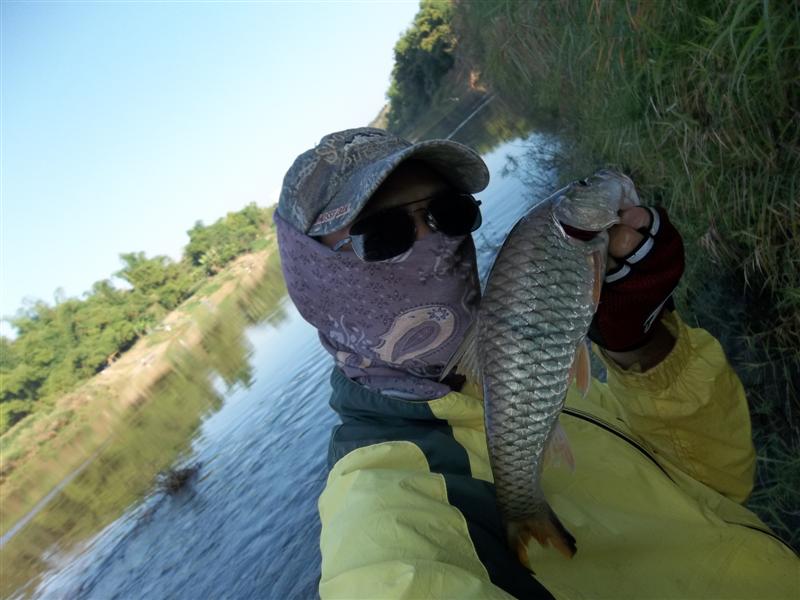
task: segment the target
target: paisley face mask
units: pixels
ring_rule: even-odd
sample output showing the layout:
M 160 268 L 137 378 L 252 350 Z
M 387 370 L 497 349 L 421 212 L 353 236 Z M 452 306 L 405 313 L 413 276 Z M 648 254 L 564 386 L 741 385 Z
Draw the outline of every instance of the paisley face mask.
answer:
M 480 295 L 474 245 L 471 236 L 449 237 L 440 233 L 433 233 L 416 242 L 406 253 L 385 262 L 362 262 L 353 252 L 336 252 L 287 224 L 275 213 L 282 267 L 290 296 L 302 316 L 318 330 L 321 343 L 348 377 L 370 388 L 392 396 L 413 399 L 427 399 L 439 397 L 451 391 L 447 385 L 437 381 L 444 367 L 460 344 L 477 311 Z

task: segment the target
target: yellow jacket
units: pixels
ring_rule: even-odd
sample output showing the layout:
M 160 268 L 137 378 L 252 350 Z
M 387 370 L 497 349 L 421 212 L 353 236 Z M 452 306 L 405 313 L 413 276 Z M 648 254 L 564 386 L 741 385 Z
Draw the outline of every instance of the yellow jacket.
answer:
M 566 599 L 595 598 L 726 598 L 781 599 L 800 598 L 800 560 L 751 512 L 740 504 L 751 491 L 755 460 L 744 391 L 717 341 L 702 329 L 688 329 L 674 313 L 664 320 L 677 338 L 676 347 L 660 365 L 644 373 L 625 372 L 608 363 L 608 384 L 594 381 L 586 399 L 571 389 L 561 419 L 575 455 L 575 472 L 552 467 L 543 473 L 543 488 L 554 511 L 577 540 L 578 553 L 570 560 L 534 541 L 528 546 L 530 574 L 507 549 L 493 497 L 480 394 L 470 388 L 427 402 L 406 402 L 368 391 L 334 371 L 332 405 L 344 422 L 332 434 L 328 483 L 320 499 L 322 570 L 320 593 L 323 598 L 483 598 L 534 597 Z

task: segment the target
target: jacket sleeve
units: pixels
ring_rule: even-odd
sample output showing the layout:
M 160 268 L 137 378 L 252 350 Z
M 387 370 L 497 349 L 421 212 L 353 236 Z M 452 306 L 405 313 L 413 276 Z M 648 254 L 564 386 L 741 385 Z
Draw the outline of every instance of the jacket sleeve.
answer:
M 750 415 L 742 384 L 728 362 L 718 341 L 704 330 L 688 328 L 674 311 L 664 317 L 664 323 L 676 338 L 675 348 L 659 365 L 645 372 L 625 371 L 601 354 L 608 370 L 608 386 L 601 395 L 601 402 L 624 419 L 637 437 L 651 448 L 658 461 L 672 463 L 686 473 L 737 502 L 744 502 L 752 489 L 755 466 L 755 453 L 751 437 Z
M 431 472 L 424 453 L 414 443 L 400 441 L 381 443 L 356 449 L 339 460 L 330 472 L 325 490 L 320 498 L 322 573 L 319 590 L 322 598 L 468 598 L 507 599 L 512 597 L 491 583 L 486 569 L 477 556 L 462 514 L 448 502 L 447 488 L 441 474 Z

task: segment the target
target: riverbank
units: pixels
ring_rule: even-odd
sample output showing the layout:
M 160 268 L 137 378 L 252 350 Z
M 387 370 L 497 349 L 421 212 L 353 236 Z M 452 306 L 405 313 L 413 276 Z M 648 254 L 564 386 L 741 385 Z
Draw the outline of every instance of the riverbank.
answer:
M 800 36 L 800 15 L 796 5 L 770 1 L 687 3 L 598 2 L 578 0 L 566 3 L 458 2 L 453 16 L 460 60 L 481 73 L 480 82 L 511 112 L 551 129 L 555 123 L 562 143 L 553 155 L 537 157 L 555 167 L 563 181 L 582 177 L 601 165 L 614 165 L 631 174 L 645 202 L 665 205 L 685 238 L 688 270 L 676 295 L 681 312 L 688 321 L 710 330 L 723 344 L 749 395 L 758 460 L 757 486 L 748 504 L 779 534 L 800 549 L 800 331 L 800 179 L 800 122 L 795 111 L 800 101 L 796 69 L 800 56 L 794 40 Z
M 205 336 L 217 323 L 222 307 L 255 290 L 263 280 L 275 257 L 275 247 L 272 243 L 266 250 L 240 256 L 207 282 L 200 290 L 169 314 L 155 330 L 141 339 L 114 363 L 74 391 L 59 398 L 50 412 L 32 415 L 1 437 L 2 467 L 0 474 L 0 535 L 5 534 L 54 488 L 78 468 L 113 436 L 117 427 L 135 414 L 152 396 L 152 391 L 174 370 L 176 360 L 187 353 L 200 351 Z

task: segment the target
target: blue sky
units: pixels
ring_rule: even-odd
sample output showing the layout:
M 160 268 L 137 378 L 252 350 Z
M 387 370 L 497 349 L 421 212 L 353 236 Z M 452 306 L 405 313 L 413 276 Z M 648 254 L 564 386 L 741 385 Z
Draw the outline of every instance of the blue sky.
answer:
M 118 254 L 135 250 L 178 257 L 188 238 L 185 233 L 198 219 L 208 223 L 249 203 L 270 204 L 276 202 L 282 177 L 296 155 L 312 146 L 327 132 L 367 124 L 383 106 L 393 61 L 393 46 L 417 12 L 418 2 L 3 2 L 1 6 L 2 37 L 0 218 L 2 222 L 0 315 L 12 316 L 27 297 L 53 302 L 53 293 L 60 286 L 68 296 L 78 296 L 121 267 Z

